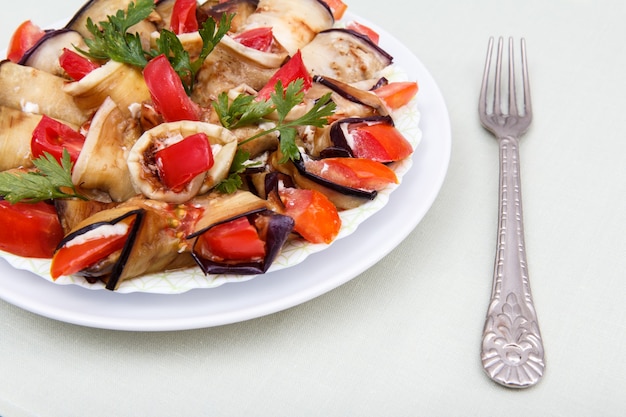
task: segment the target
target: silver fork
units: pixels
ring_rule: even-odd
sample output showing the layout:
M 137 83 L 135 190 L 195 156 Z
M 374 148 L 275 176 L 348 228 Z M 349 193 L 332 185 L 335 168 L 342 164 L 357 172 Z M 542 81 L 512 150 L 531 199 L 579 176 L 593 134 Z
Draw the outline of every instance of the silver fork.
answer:
M 525 40 L 521 39 L 521 50 L 523 93 L 523 106 L 518 111 L 514 69 L 513 38 L 508 39 L 508 105 L 501 98 L 501 85 L 503 38 L 498 40 L 493 91 L 493 99 L 489 100 L 487 92 L 494 40 L 492 36 L 489 42 L 479 101 L 480 124 L 496 136 L 499 146 L 500 165 L 499 190 L 499 220 L 492 292 L 483 332 L 481 355 L 483 367 L 491 379 L 502 385 L 513 388 L 524 388 L 536 384 L 545 373 L 544 350 L 530 288 L 527 266 L 523 223 L 519 155 L 519 140 L 531 124 L 532 113 L 526 56 Z

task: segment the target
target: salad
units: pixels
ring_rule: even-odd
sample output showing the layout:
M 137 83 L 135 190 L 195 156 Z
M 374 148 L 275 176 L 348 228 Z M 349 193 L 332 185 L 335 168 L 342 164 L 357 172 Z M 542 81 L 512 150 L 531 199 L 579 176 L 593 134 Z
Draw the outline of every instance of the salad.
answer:
M 377 33 L 363 24 L 341 20 L 347 6 L 340 0 L 238 0 L 198 2 L 194 0 L 90 0 L 62 28 L 43 30 L 28 20 L 17 28 L 0 71 L 0 137 L 0 250 L 22 259 L 42 260 L 52 280 L 70 278 L 117 291 L 123 283 L 149 275 L 191 269 L 205 276 L 253 276 L 267 272 L 281 255 L 294 246 L 325 247 L 347 232 L 347 214 L 374 202 L 399 183 L 398 167 L 410 160 L 414 147 L 396 125 L 395 115 L 408 106 L 419 90 L 416 81 L 390 81 L 394 58 L 379 46 Z

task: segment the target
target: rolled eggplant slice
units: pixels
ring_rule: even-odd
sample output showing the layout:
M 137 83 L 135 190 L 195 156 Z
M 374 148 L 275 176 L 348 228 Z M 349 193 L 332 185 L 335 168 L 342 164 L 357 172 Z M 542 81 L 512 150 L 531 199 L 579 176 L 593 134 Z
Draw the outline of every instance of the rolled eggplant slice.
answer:
M 190 206 L 201 209 L 202 214 L 195 224 L 192 232 L 187 236 L 195 261 L 206 274 L 261 274 L 268 268 L 285 241 L 282 236 L 273 236 L 283 230 L 276 225 L 272 226 L 272 234 L 268 236 L 268 225 L 264 220 L 269 220 L 268 205 L 267 201 L 248 191 L 240 190 L 232 194 L 214 194 L 198 197 L 189 202 Z M 216 226 L 228 223 L 243 217 L 247 218 L 254 226 L 265 243 L 264 255 L 253 260 L 249 259 L 228 260 L 217 258 L 204 249 L 206 233 Z M 285 224 L 280 227 L 288 227 L 292 218 L 282 220 Z M 289 232 L 283 231 L 286 239 Z M 259 213 L 264 213 L 263 217 L 259 217 Z
M 335 28 L 318 33 L 311 42 L 302 48 L 302 58 L 305 65 L 312 74 L 329 77 L 347 83 L 353 83 L 376 78 L 380 71 L 392 64 L 394 58 L 367 37 L 351 30 Z
M 308 96 L 315 96 L 319 97 L 326 91 L 332 91 L 332 100 L 336 103 L 335 118 L 348 117 L 366 117 L 374 115 L 387 115 L 388 111 L 383 101 L 374 92 L 328 77 L 316 75 L 313 78 L 313 88 L 307 92 Z
M 142 194 L 151 199 L 173 203 L 183 203 L 200 194 L 206 192 L 227 176 L 237 148 L 237 139 L 230 131 L 218 125 L 203 122 L 181 121 L 179 122 L 163 123 L 143 133 L 130 150 L 127 162 L 131 180 L 136 192 Z M 208 138 L 211 148 L 214 162 L 212 167 L 207 171 L 194 177 L 181 191 L 176 191 L 167 187 L 160 176 L 155 157 L 157 151 L 166 147 L 168 142 L 183 139 L 197 133 L 204 133 Z
M 155 0 L 155 11 L 160 18 L 154 22 L 156 26 L 159 31 L 163 29 L 170 29 L 171 17 L 175 1 L 176 0 Z
M 218 2 L 213 0 L 199 2 L 196 11 L 196 17 L 200 26 L 211 16 L 216 22 L 220 21 L 222 15 L 225 13 L 234 15 L 233 19 L 230 26 L 230 32 L 237 32 L 245 22 L 248 16 L 256 10 L 258 4 L 258 0 L 230 0 Z M 155 10 L 160 18 L 154 22 L 159 30 L 164 29 L 171 30 L 171 19 L 175 0 L 157 0 L 155 3 Z
M 92 200 L 70 199 L 55 199 L 54 204 L 65 235 L 69 233 L 81 222 L 98 212 L 116 207 L 119 203 L 108 203 Z
M 74 30 L 64 28 L 46 32 L 46 33 L 35 45 L 26 52 L 18 64 L 29 66 L 52 74 L 61 77 L 66 77 L 66 73 L 61 67 L 59 63 L 59 58 L 62 54 L 65 47 L 72 51 L 76 48 L 86 49 L 83 36 Z
M 234 14 L 230 27 L 231 32 L 236 33 L 240 31 L 244 25 L 249 15 L 255 12 L 259 3 L 259 0 L 230 0 L 222 1 L 218 3 L 210 0 L 203 2 L 198 6 L 197 15 L 199 22 L 204 22 L 209 16 L 219 22 L 221 17 L 225 13 L 230 14 Z M 165 2 L 174 2 L 171 0 L 162 0 Z M 157 11 L 159 7 L 159 4 L 157 4 Z
M 324 2 L 316 0 L 260 0 L 256 11 L 249 16 L 243 30 L 261 27 L 272 27 L 273 34 L 280 44 L 292 55 L 312 41 L 319 32 L 329 29 L 334 25 L 334 19 L 330 10 Z
M 26 113 L 19 110 L 4 106 L 0 106 L 0 171 L 4 171 L 16 168 L 28 168 L 33 167 L 31 149 L 31 140 L 33 131 L 41 119 L 41 115 Z
M 17 64 L 4 59 L 0 64 L 0 106 L 8 107 L 30 113 L 44 115 L 78 126 L 82 125 L 91 116 L 75 103 L 74 98 L 64 90 L 65 79 L 38 69 Z
M 261 89 L 288 57 L 287 51 L 280 47 L 275 47 L 272 51 L 264 52 L 243 45 L 226 34 L 207 58 L 198 73 L 192 97 L 197 103 L 204 107 L 209 107 L 221 92 L 229 91 L 242 85 L 248 86 L 256 90 Z M 193 55 L 194 47 L 187 44 L 185 48 Z M 191 38 L 179 37 L 183 40 Z
M 315 174 L 306 171 L 302 156 L 298 161 L 283 163 L 279 162 L 281 158 L 278 151 L 271 155 L 270 163 L 276 171 L 290 176 L 298 187 L 303 188 L 313 189 L 321 192 L 328 197 L 335 206 L 340 210 L 356 208 L 366 202 L 374 199 L 378 195 L 377 191 L 369 191 L 356 188 L 347 187 L 330 181 Z
M 103 21 L 106 21 L 108 16 L 114 16 L 120 10 L 127 10 L 129 5 L 133 0 L 88 0 L 74 15 L 65 26 L 65 28 L 77 31 L 83 36 L 87 38 L 93 37 L 87 29 L 87 22 L 89 18 L 96 24 Z M 144 49 L 148 50 L 150 45 L 149 41 L 151 33 L 156 30 L 156 25 L 148 18 L 129 28 L 128 32 L 133 34 L 137 33 L 140 35 Z
M 150 94 L 140 69 L 132 66 L 111 60 L 100 67 L 92 71 L 80 80 L 66 83 L 63 90 L 71 96 L 78 107 L 86 114 L 93 114 L 104 102 L 107 97 L 111 97 L 113 100 L 126 115 L 132 115 L 131 106 L 141 103 L 150 99 Z
M 240 214 L 216 224 L 211 225 L 189 236 L 194 240 L 192 255 L 195 261 L 205 274 L 219 274 L 252 275 L 265 273 L 270 267 L 286 242 L 294 227 L 294 221 L 291 217 L 276 213 L 270 210 L 264 209 L 263 210 Z M 204 248 L 208 246 L 205 241 L 212 232 L 221 226 L 244 218 L 258 235 L 263 248 L 258 255 L 247 260 L 241 256 L 235 256 L 229 259 L 211 252 Z
M 330 136 L 333 148 L 342 150 L 346 152 L 348 156 L 355 157 L 354 150 L 354 141 L 350 132 L 351 126 L 380 124 L 392 127 L 394 126 L 394 120 L 389 116 L 372 116 L 368 117 L 354 117 L 338 120 L 333 123 L 330 128 Z
M 169 204 L 139 199 L 135 199 L 111 209 L 100 211 L 80 222 L 61 242 L 52 261 L 53 270 L 63 250 L 69 248 L 73 245 L 77 246 L 96 239 L 106 239 L 119 233 L 125 237 L 122 248 L 109 253 L 104 253 L 102 258 L 90 263 L 71 275 L 81 276 L 91 282 L 99 280 L 104 282 L 108 290 L 116 290 L 124 280 L 147 274 L 193 266 L 194 262 L 186 247 L 186 242 L 182 241 L 177 226 L 181 223 L 176 221 L 176 212 Z M 121 232 L 117 231 L 116 225 L 123 225 Z
M 142 133 L 136 120 L 126 117 L 113 100 L 107 97 L 92 119 L 83 147 L 73 169 L 72 180 L 74 184 L 80 184 L 82 189 L 107 193 L 112 201 L 121 202 L 137 195 L 131 180 L 127 161 L 129 150 Z
M 215 224 L 220 223 L 246 213 L 261 211 L 268 208 L 266 201 L 248 191 L 239 190 L 231 194 L 223 194 L 213 193 L 197 197 L 189 201 L 189 205 L 202 210 L 202 215 L 194 225 L 193 230 L 187 234 L 192 237 L 201 231 Z

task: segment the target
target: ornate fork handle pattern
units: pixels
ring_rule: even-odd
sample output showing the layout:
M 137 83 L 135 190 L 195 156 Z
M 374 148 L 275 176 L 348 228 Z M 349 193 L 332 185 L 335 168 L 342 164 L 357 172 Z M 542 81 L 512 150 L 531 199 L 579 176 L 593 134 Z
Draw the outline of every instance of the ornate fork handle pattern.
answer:
M 483 333 L 481 357 L 484 369 L 494 381 L 508 387 L 521 388 L 533 385 L 542 377 L 545 367 L 543 346 L 529 284 L 524 238 L 519 160 L 518 139 L 511 136 L 498 138 L 500 154 L 499 224 L 492 294 Z

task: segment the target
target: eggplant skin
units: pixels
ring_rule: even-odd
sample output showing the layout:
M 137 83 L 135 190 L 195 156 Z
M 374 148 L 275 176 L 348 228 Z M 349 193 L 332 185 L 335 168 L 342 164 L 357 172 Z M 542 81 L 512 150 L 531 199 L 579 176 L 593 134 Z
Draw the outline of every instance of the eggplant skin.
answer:
M 226 13 L 235 15 L 230 26 L 230 31 L 235 33 L 240 31 L 244 26 L 249 15 L 255 12 L 259 4 L 259 0 L 229 0 L 216 3 L 211 1 L 207 1 L 198 6 L 197 11 L 197 16 L 199 23 L 202 23 L 211 17 L 219 22 L 222 14 Z
M 312 41 L 302 48 L 302 58 L 305 65 L 313 75 L 319 75 L 333 78 L 348 83 L 354 83 L 378 77 L 379 72 L 393 63 L 393 57 L 373 42 L 367 37 L 352 30 L 340 28 L 332 28 L 318 33 Z
M 120 277 L 129 258 L 145 216 L 145 210 L 141 208 L 136 208 L 126 211 L 121 210 L 122 214 L 108 219 L 106 210 L 101 211 L 83 220 L 71 231 L 66 235 L 58 245 L 57 250 L 61 248 L 69 242 L 78 237 L 92 230 L 105 225 L 113 225 L 129 217 L 135 217 L 132 227 L 129 233 L 127 241 L 121 251 L 114 254 L 116 256 L 100 261 L 95 268 L 88 268 L 79 272 L 75 275 L 81 276 L 91 282 L 101 279 L 106 282 L 106 288 L 110 290 L 116 289 L 120 281 Z M 113 209 L 109 212 L 116 213 L 119 211 Z M 92 218 L 97 221 L 91 221 Z
M 302 157 L 292 163 L 300 174 L 300 175 L 322 186 L 342 194 L 368 200 L 372 200 L 377 196 L 377 192 L 348 187 L 332 182 L 326 179 L 311 173 L 306 170 Z
M 379 124 L 385 124 L 390 126 L 394 126 L 394 122 L 391 116 L 369 116 L 371 117 L 353 118 L 348 118 L 337 120 L 331 125 L 330 132 L 330 137 L 333 144 L 333 149 L 338 150 L 342 150 L 347 153 L 350 157 L 354 156 L 353 151 L 349 145 L 344 133 L 343 126 L 353 124 L 368 124 L 372 123 Z M 326 158 L 331 155 L 325 155 Z
M 261 216 L 265 217 L 266 225 L 266 229 L 260 233 L 265 236 L 266 248 L 266 255 L 264 259 L 259 261 L 241 262 L 217 262 L 203 258 L 195 250 L 192 250 L 192 256 L 202 271 L 206 274 L 253 275 L 264 274 L 269 269 L 293 230 L 295 223 L 291 217 L 277 213 L 266 209 L 259 212 L 244 214 L 243 216 Z M 212 227 L 222 223 L 220 222 L 202 230 L 201 232 L 194 233 L 193 238 L 207 231 Z M 242 216 L 237 216 L 228 220 L 234 220 Z M 194 248 L 197 243 L 197 239 L 194 243 Z
M 85 48 L 84 40 L 81 34 L 72 29 L 62 28 L 63 29 L 50 30 L 46 31 L 43 37 L 25 53 L 18 63 L 22 65 L 33 67 L 60 77 L 67 77 L 66 73 L 61 67 L 59 63 L 59 58 L 62 54 L 64 49 L 74 50 L 76 48 Z
M 106 289 L 113 291 L 119 288 L 120 284 L 125 280 L 152 273 L 194 266 L 194 261 L 189 253 L 183 236 L 179 236 L 172 221 L 171 206 L 165 203 L 145 199 L 138 197 L 111 208 L 98 211 L 93 214 L 83 213 L 76 213 L 80 216 L 86 216 L 64 238 L 58 246 L 60 248 L 78 236 L 104 225 L 112 225 L 130 217 L 134 220 L 123 248 L 118 251 L 75 274 L 84 278 L 89 282 L 104 281 Z

